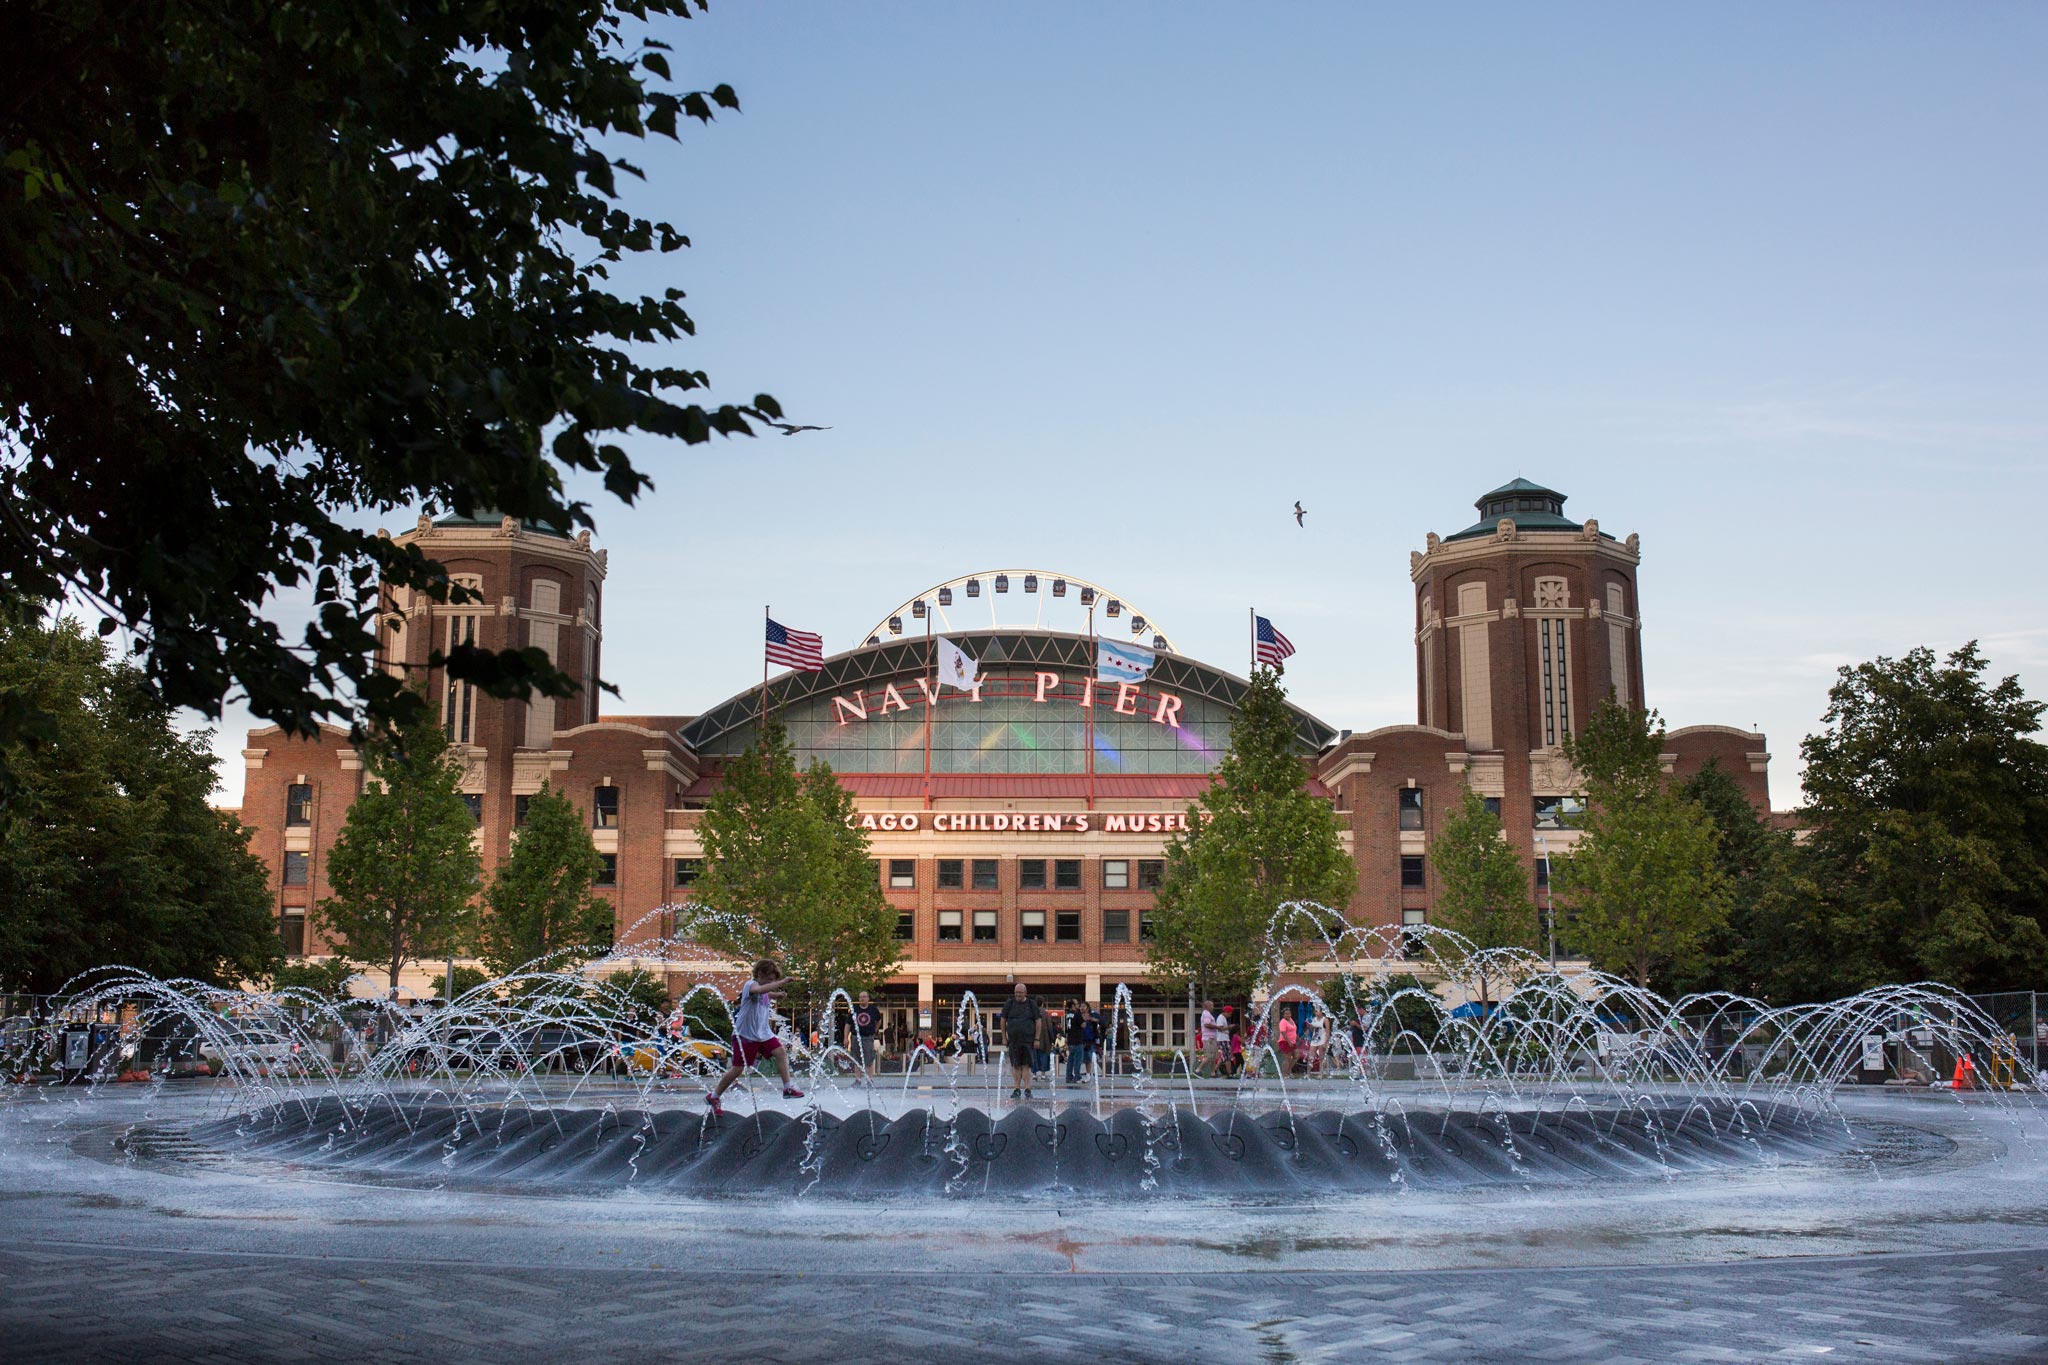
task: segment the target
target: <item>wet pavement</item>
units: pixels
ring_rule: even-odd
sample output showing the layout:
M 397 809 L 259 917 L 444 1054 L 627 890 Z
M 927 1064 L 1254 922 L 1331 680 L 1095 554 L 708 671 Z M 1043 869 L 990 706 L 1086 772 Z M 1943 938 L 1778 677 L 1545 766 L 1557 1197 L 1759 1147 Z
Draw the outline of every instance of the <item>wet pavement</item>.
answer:
M 573 1197 L 357 1180 L 344 1173 L 179 1149 L 174 1135 L 218 1115 L 218 1090 L 139 1087 L 11 1096 L 0 1109 L 0 1337 L 7 1359 L 419 1359 L 904 1360 L 937 1356 L 1008 1360 L 1766 1360 L 2033 1360 L 2048 1357 L 2048 1124 L 2033 1109 L 1895 1095 L 1846 1095 L 1841 1112 L 1863 1139 L 1860 1152 L 1762 1169 L 1554 1187 L 1275 1200 L 1092 1200 L 1054 1195 L 878 1201 L 668 1197 L 637 1190 Z M 114 1140 L 143 1128 L 174 1137 L 155 1148 Z

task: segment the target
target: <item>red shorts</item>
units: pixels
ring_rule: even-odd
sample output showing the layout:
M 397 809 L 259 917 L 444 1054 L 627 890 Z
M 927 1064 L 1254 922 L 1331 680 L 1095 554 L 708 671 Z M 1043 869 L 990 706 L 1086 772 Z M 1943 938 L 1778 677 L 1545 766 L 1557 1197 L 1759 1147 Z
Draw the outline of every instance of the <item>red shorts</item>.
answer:
M 753 1040 L 735 1038 L 736 1056 L 739 1065 L 746 1067 L 774 1056 L 782 1047 L 780 1039 Z

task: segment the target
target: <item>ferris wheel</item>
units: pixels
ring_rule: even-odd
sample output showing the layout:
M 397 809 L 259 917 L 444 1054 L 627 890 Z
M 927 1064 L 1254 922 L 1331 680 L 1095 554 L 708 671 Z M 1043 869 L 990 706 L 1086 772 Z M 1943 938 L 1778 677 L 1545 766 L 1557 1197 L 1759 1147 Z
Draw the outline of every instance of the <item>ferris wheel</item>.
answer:
M 1141 642 L 1149 633 L 1151 648 L 1170 653 L 1172 647 L 1159 622 L 1138 608 L 1132 600 L 1086 579 L 1041 569 L 999 569 L 973 573 L 939 583 L 894 607 L 864 637 L 868 646 L 923 629 L 945 631 L 1022 629 L 1108 635 L 1124 633 Z

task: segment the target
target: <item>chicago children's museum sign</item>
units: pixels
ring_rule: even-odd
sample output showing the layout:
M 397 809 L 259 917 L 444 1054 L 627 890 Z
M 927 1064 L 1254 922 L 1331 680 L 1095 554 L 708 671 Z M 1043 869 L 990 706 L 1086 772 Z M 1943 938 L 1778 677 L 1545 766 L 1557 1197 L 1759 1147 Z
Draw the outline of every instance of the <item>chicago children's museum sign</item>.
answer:
M 1176 833 L 1188 830 L 1188 812 L 1184 811 L 1132 813 L 1120 812 L 872 812 L 849 817 L 848 825 L 867 831 L 961 833 L 965 832 L 1054 833 Z

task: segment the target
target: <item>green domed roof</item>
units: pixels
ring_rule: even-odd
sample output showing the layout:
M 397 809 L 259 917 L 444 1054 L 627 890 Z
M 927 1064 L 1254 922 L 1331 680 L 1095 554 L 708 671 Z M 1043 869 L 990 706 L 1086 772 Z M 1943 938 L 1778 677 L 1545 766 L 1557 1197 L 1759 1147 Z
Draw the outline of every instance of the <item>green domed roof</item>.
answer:
M 1563 515 L 1562 508 L 1567 495 L 1517 476 L 1514 480 L 1482 495 L 1474 503 L 1481 515 L 1481 521 L 1443 539 L 1453 541 L 1494 534 L 1500 519 L 1512 519 L 1519 531 L 1579 531 L 1583 523 Z

